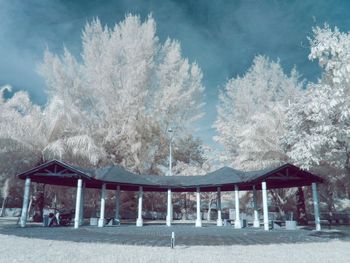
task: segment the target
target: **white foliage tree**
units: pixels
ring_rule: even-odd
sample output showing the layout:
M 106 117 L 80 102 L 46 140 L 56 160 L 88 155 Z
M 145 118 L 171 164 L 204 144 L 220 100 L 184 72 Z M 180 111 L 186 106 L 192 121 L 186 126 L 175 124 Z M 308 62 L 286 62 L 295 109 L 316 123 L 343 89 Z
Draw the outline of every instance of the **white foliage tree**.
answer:
M 285 120 L 285 110 L 288 106 L 297 97 L 303 84 L 298 80 L 299 76 L 295 69 L 292 70 L 289 76 L 285 74 L 279 62 L 271 61 L 267 58 L 263 56 L 256 56 L 251 67 L 244 76 L 238 76 L 228 81 L 223 92 L 219 95 L 218 117 L 214 125 L 219 135 L 213 138 L 224 146 L 225 161 L 239 169 L 248 170 L 260 169 L 266 167 L 278 165 L 287 160 L 285 152 L 279 143 L 280 137 L 286 132 L 283 124 Z
M 174 168 L 174 174 L 178 175 L 187 176 L 196 176 L 194 175 L 202 176 L 212 171 L 217 168 L 215 165 L 216 157 L 212 150 L 209 146 L 203 146 L 201 141 L 198 139 L 194 139 L 191 135 L 178 142 L 175 148 L 174 155 L 175 160 L 176 158 L 176 164 Z M 201 193 L 201 195 L 204 200 L 201 204 L 208 207 L 207 216 L 208 214 L 207 220 L 210 221 L 212 217 L 210 217 L 213 205 L 217 202 L 217 192 L 208 192 L 206 193 Z M 184 205 L 182 209 L 182 212 L 184 219 L 188 219 L 188 210 L 189 204 L 194 206 L 195 195 L 192 193 L 184 193 L 182 198 Z
M 36 161 L 40 160 L 41 156 L 40 147 L 41 149 L 41 139 L 40 141 L 41 134 L 40 130 L 41 110 L 37 105 L 32 104 L 28 95 L 26 92 L 17 92 L 9 99 L 5 99 L 4 92 L 6 90 L 10 92 L 12 87 L 6 86 L 0 89 L 0 134 L 1 154 L 3 158 L 13 159 L 15 163 L 19 158 L 23 163 Z M 10 164 L 3 159 L 1 164 L 7 166 Z M 19 156 L 11 156 L 11 153 L 15 153 Z M 2 171 L 7 170 L 3 168 Z
M 65 47 L 62 55 L 56 55 L 47 50 L 43 62 L 39 67 L 39 72 L 45 79 L 48 96 L 48 104 L 41 108 L 31 103 L 28 95 L 24 92 L 16 92 L 11 99 L 5 99 L 4 93 L 9 87 L 0 88 L 0 119 L 1 171 L 6 175 L 2 181 L 24 169 L 50 159 L 55 158 L 84 166 L 102 166 L 108 163 L 119 163 L 136 172 L 144 172 L 161 173 L 167 153 L 168 138 L 167 131 L 170 126 L 176 127 L 180 138 L 185 134 L 194 121 L 201 117 L 203 87 L 201 71 L 196 63 L 191 63 L 181 56 L 181 48 L 179 42 L 169 39 L 163 44 L 157 39 L 155 21 L 150 16 L 143 23 L 138 16 L 127 15 L 125 20 L 111 28 L 103 27 L 98 19 L 86 24 L 82 38 L 83 45 L 81 57 L 75 58 Z M 15 161 L 19 161 L 22 165 L 13 165 Z M 10 169 L 17 167 L 16 172 Z
M 5 208 L 5 204 L 8 199 L 10 191 L 13 195 L 17 191 L 18 187 L 21 183 L 15 179 L 15 175 L 39 163 L 41 159 L 42 137 L 40 130 L 42 116 L 40 107 L 31 103 L 27 92 L 18 92 L 8 99 L 5 98 L 5 91 L 10 92 L 12 87 L 6 86 L 0 89 L 0 169 L 1 173 L 0 180 L 0 184 L 3 191 L 3 203 L 2 207 Z
M 284 142 L 288 150 L 288 154 L 295 163 L 306 169 L 314 169 L 320 166 L 327 167 L 333 170 L 332 174 L 328 175 L 328 179 L 334 183 L 340 179 L 349 197 L 350 151 L 350 33 L 345 33 L 341 32 L 336 28 L 332 29 L 326 24 L 323 28 L 317 27 L 313 29 L 314 36 L 310 39 L 311 51 L 309 57 L 310 60 L 318 60 L 320 66 L 323 70 L 322 78 L 316 83 L 311 83 L 308 88 L 306 94 L 296 103 L 291 107 L 288 113 L 288 117 L 287 128 L 288 132 L 284 138 Z M 335 168 L 339 172 L 334 172 Z
M 83 47 L 80 59 L 76 59 L 66 48 L 62 56 L 55 55 L 48 51 L 45 52 L 45 57 L 39 71 L 46 81 L 49 97 L 49 107 L 61 111 L 53 125 L 62 125 L 66 127 L 58 136 L 60 141 L 55 140 L 47 147 L 57 155 L 66 154 L 66 145 L 73 147 L 72 154 L 77 153 L 81 149 L 90 155 L 86 156 L 95 164 L 99 162 L 107 162 L 120 163 L 136 172 L 144 172 L 154 168 L 154 162 L 159 162 L 159 154 L 167 143 L 167 131 L 170 126 L 176 126 L 178 130 L 185 132 L 192 122 L 201 117 L 203 87 L 201 69 L 194 63 L 190 64 L 187 59 L 182 58 L 180 44 L 176 41 L 168 39 L 164 44 L 160 43 L 156 35 L 156 23 L 150 15 L 143 23 L 138 16 L 127 15 L 124 21 L 117 24 L 113 28 L 103 27 L 97 18 L 86 25 L 82 37 Z

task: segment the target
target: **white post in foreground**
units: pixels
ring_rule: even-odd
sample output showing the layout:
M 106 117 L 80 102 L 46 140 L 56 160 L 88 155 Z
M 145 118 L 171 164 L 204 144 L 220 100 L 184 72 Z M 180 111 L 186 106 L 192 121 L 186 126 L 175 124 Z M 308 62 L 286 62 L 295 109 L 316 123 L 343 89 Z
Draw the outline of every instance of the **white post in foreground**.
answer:
M 138 217 L 136 222 L 136 226 L 138 227 L 142 227 L 143 226 L 142 211 L 142 201 L 143 191 L 143 187 L 141 186 L 139 187 L 138 200 Z
M 199 210 L 201 210 L 200 197 L 200 189 L 201 188 L 197 187 L 196 195 L 197 203 L 196 212 L 197 210 L 197 216 L 195 224 L 195 227 L 202 227 L 201 215 L 201 211 Z
M 260 227 L 259 216 L 258 212 L 257 199 L 257 194 L 255 184 L 253 187 L 253 200 L 254 216 L 253 227 L 258 228 Z
M 26 226 L 27 218 L 28 206 L 29 200 L 30 186 L 31 180 L 28 176 L 25 181 L 25 186 L 24 190 L 23 203 L 21 215 L 20 222 L 21 227 L 25 227 Z
M 115 220 L 120 220 L 120 185 L 118 185 L 116 191 L 116 199 Z
M 84 221 L 84 207 L 85 191 L 85 184 L 83 181 L 82 185 L 81 200 L 79 216 L 79 226 L 83 225 Z
M 262 183 L 262 192 L 263 206 L 263 210 L 264 226 L 264 230 L 268 231 L 269 229 L 268 211 L 267 196 L 267 188 L 266 183 L 264 180 Z
M 240 213 L 239 196 L 239 189 L 237 185 L 235 185 L 235 216 L 235 222 L 234 227 L 237 229 L 243 228 L 242 227 L 240 219 Z
M 320 218 L 319 209 L 318 195 L 317 190 L 317 185 L 316 183 L 312 183 L 312 192 L 313 196 L 314 212 L 315 220 L 316 230 L 319 231 L 321 230 Z
M 81 201 L 82 183 L 82 179 L 78 179 L 77 184 L 76 202 L 75 215 L 74 223 L 74 227 L 75 229 L 79 228 L 80 211 Z
M 218 215 L 217 222 L 217 226 L 223 226 L 223 224 L 221 212 L 221 187 L 217 187 L 217 209 Z
M 168 189 L 167 192 L 167 207 L 166 224 L 167 226 L 171 226 L 171 215 L 172 205 L 171 207 L 172 202 L 171 193 L 171 189 Z
M 101 200 L 100 217 L 98 223 L 98 227 L 103 227 L 105 223 L 105 200 L 106 188 L 106 184 L 104 183 L 102 184 L 101 195 Z

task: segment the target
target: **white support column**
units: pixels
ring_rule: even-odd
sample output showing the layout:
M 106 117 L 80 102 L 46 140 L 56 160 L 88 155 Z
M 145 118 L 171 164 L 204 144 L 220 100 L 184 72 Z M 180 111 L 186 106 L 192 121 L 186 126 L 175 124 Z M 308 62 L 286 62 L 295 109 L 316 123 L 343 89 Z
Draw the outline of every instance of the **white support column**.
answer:
M 106 184 L 104 183 L 102 184 L 101 195 L 101 200 L 100 217 L 98 223 L 98 227 L 104 227 L 105 221 L 105 202 L 106 188 Z
M 82 183 L 82 179 L 78 179 L 77 184 L 76 202 L 75 212 L 74 227 L 75 229 L 79 228 L 80 211 L 81 201 Z
M 197 187 L 196 195 L 197 203 L 196 212 L 197 210 L 197 216 L 195 224 L 196 227 L 202 227 L 201 212 L 200 195 L 200 189 L 201 188 Z
M 218 215 L 217 222 L 217 226 L 223 226 L 223 224 L 221 212 L 221 187 L 217 187 L 217 209 Z
M 142 205 L 143 191 L 143 187 L 141 186 L 139 187 L 138 200 L 138 217 L 136 222 L 136 226 L 138 227 L 142 227 L 143 226 L 142 211 Z
M 255 184 L 253 187 L 253 200 L 254 216 L 253 227 L 258 228 L 260 227 L 259 216 L 258 212 L 257 199 L 257 194 Z
M 23 199 L 23 203 L 21 215 L 20 222 L 21 227 L 25 227 L 26 225 L 27 220 L 28 206 L 29 202 L 30 186 L 31 180 L 28 176 L 25 181 L 24 194 Z
M 268 231 L 269 229 L 268 211 L 267 196 L 267 186 L 265 181 L 263 182 L 262 183 L 262 192 L 263 206 L 263 210 L 264 226 L 264 230 Z
M 320 218 L 319 209 L 319 205 L 317 189 L 317 185 L 316 183 L 312 183 L 312 189 L 313 199 L 314 211 L 315 221 L 316 231 L 320 231 L 321 229 Z
M 115 215 L 115 220 L 119 220 L 120 222 L 120 185 L 118 185 L 116 191 L 116 200 Z
M 235 185 L 235 216 L 235 222 L 234 227 L 237 229 L 243 228 L 242 227 L 240 219 L 240 213 L 239 196 L 239 189 L 237 185 Z
M 81 202 L 80 207 L 79 222 L 79 226 L 83 225 L 84 221 L 84 207 L 85 191 L 85 184 L 83 181 L 82 185 L 81 200 L 80 200 Z
M 171 226 L 172 217 L 171 216 L 172 212 L 171 214 L 172 206 L 172 202 L 171 189 L 168 189 L 167 192 L 167 207 L 166 224 L 167 226 Z

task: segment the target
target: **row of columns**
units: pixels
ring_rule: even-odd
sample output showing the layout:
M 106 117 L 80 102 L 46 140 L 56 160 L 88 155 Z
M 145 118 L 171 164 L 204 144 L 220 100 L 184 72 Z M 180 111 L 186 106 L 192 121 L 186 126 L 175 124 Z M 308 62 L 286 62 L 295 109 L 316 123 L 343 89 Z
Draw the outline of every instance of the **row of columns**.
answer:
M 78 228 L 83 222 L 84 192 L 85 185 L 81 179 L 77 179 L 76 209 L 75 209 L 74 228 Z M 25 181 L 25 185 L 22 212 L 20 220 L 20 224 L 23 228 L 26 226 L 28 206 L 29 201 L 30 185 L 31 181 L 29 177 Z M 267 186 L 265 180 L 261 183 L 263 206 L 263 222 L 265 230 L 269 230 L 268 208 L 267 197 Z M 315 220 L 316 230 L 321 230 L 319 211 L 317 188 L 316 183 L 312 183 L 312 190 Z M 234 187 L 235 197 L 235 217 L 234 228 L 241 228 L 242 226 L 240 218 L 239 203 L 239 188 L 236 184 Z M 105 223 L 105 208 L 106 184 L 102 184 L 101 195 L 101 202 L 100 217 L 98 221 L 98 227 L 103 227 Z M 142 210 L 143 194 L 143 187 L 140 185 L 138 193 L 138 216 L 136 222 L 136 226 L 140 227 L 143 226 Z M 260 227 L 260 223 L 259 218 L 257 202 L 257 195 L 255 186 L 253 186 L 253 200 L 254 216 L 253 227 Z M 197 186 L 196 193 L 196 201 L 197 205 L 196 210 L 197 217 L 195 223 L 196 228 L 202 226 L 201 214 L 200 207 L 201 209 L 200 196 L 200 188 Z M 167 194 L 167 208 L 166 225 L 171 227 L 172 216 L 171 189 L 168 189 Z M 217 226 L 222 226 L 223 224 L 221 210 L 221 188 L 217 187 L 217 207 L 218 211 Z M 120 220 L 120 187 L 118 184 L 116 191 L 116 206 L 115 219 Z

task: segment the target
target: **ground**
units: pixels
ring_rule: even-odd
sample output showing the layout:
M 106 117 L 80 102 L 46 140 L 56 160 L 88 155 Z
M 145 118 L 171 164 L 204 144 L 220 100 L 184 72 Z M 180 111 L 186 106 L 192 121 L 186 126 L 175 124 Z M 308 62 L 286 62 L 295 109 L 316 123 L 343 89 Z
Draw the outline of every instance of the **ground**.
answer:
M 279 230 L 268 231 L 249 229 L 236 230 L 231 227 L 223 227 L 219 228 L 211 225 L 201 228 L 196 228 L 190 225 L 177 225 L 170 228 L 160 225 L 150 225 L 140 228 L 130 225 L 119 227 L 107 227 L 103 228 L 91 227 L 83 227 L 77 230 L 71 227 L 51 228 L 44 228 L 33 225 L 23 229 L 16 226 L 13 221 L 5 220 L 0 220 L 0 262 L 130 262 L 257 262 L 299 262 L 349 262 L 350 256 L 350 233 L 349 228 L 344 227 L 339 231 L 330 231 L 318 232 L 307 229 L 300 229 L 295 231 Z M 173 230 L 176 234 L 176 245 L 174 250 L 170 248 L 170 235 Z

